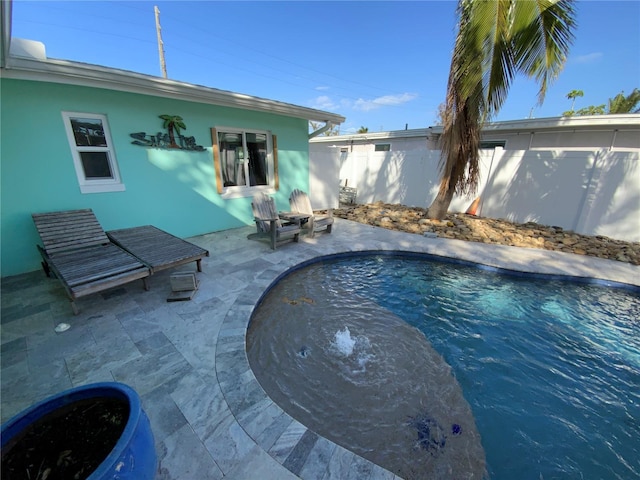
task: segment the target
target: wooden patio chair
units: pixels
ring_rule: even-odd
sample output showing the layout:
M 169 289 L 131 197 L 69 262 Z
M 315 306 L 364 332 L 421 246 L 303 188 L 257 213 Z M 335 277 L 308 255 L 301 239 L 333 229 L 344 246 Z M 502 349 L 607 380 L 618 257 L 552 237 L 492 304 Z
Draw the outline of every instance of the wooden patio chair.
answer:
M 248 238 L 269 238 L 271 247 L 274 251 L 279 242 L 290 240 L 298 243 L 301 230 L 299 221 L 287 221 L 280 219 L 276 208 L 274 199 L 265 193 L 258 193 L 253 197 L 252 208 L 255 222 L 257 228 L 257 232 L 248 236 Z
M 48 277 L 52 271 L 62 283 L 70 299 L 74 315 L 79 313 L 75 302 L 78 298 L 95 293 L 139 279 L 142 279 L 145 290 L 149 289 L 146 279 L 151 273 L 150 269 L 136 258 L 110 241 L 91 209 L 31 214 L 43 245 L 36 245 L 43 259 L 42 266 Z
M 313 210 L 307 193 L 298 189 L 294 189 L 289 198 L 291 212 L 294 212 L 309 215 L 308 227 L 312 236 L 316 234 L 314 232 L 325 229 L 327 233 L 331 233 L 334 221 L 332 208 L 327 210 L 327 215 L 316 215 Z

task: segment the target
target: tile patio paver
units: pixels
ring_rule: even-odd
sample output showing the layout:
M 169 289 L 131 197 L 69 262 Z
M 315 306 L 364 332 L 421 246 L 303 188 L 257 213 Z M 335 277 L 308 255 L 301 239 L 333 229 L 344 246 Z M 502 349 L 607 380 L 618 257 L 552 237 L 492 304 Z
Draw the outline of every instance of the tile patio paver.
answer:
M 74 316 L 60 283 L 37 272 L 2 279 L 1 356 L 1 412 L 2 422 L 35 402 L 59 391 L 97 381 L 121 381 L 137 389 L 151 422 L 160 463 L 157 480 L 212 479 L 390 479 L 398 477 L 308 430 L 273 403 L 257 382 L 249 366 L 245 349 L 246 328 L 253 309 L 266 289 L 289 268 L 320 256 L 353 251 L 386 250 L 415 251 L 461 259 L 516 270 L 597 278 L 640 286 L 640 267 L 584 256 L 424 237 L 372 227 L 336 218 L 333 234 L 321 234 L 271 250 L 266 242 L 246 239 L 253 226 L 193 237 L 191 241 L 209 250 L 212 256 L 204 258 L 199 290 L 191 301 L 167 303 L 170 270 L 157 273 L 149 279 L 151 290 L 146 293 L 137 282 L 79 300 L 80 315 Z M 70 323 L 71 329 L 59 335 L 52 330 L 60 322 Z M 173 271 L 194 271 L 195 266 L 184 266 Z

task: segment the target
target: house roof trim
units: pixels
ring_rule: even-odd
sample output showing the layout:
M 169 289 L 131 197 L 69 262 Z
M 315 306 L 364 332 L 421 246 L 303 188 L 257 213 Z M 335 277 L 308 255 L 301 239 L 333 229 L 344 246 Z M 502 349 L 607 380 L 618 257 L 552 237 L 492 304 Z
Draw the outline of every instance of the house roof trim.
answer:
M 340 141 L 350 140 L 359 141 L 379 141 L 390 140 L 400 138 L 422 138 L 434 133 L 428 128 L 422 128 L 418 129 L 414 129 L 380 132 L 370 132 L 358 134 L 336 135 L 317 137 L 309 141 L 316 143 L 320 143 Z
M 516 120 L 490 123 L 484 126 L 481 133 L 488 134 L 516 132 L 530 133 L 535 131 L 556 130 L 593 129 L 605 127 L 623 130 L 629 129 L 634 130 L 640 129 L 640 114 L 613 114 L 611 115 L 602 115 L 571 117 L 552 117 L 537 119 Z M 411 129 L 392 131 L 317 137 L 309 141 L 313 143 L 331 143 L 348 141 L 367 142 L 389 140 L 403 138 L 414 138 L 437 137 L 442 134 L 443 126 L 432 126 L 427 128 Z
M 203 86 L 114 68 L 78 62 L 55 59 L 38 60 L 25 57 L 9 56 L 0 72 L 0 77 L 93 87 L 139 94 L 168 97 L 193 102 L 279 114 L 313 121 L 326 122 L 336 125 L 344 122 L 345 118 L 340 115 L 324 111 L 273 100 Z
M 593 128 L 604 127 L 610 128 L 615 127 L 622 128 L 627 127 L 640 128 L 640 114 L 612 114 L 610 115 L 574 116 L 570 117 L 553 117 L 537 119 L 513 120 L 486 124 L 482 130 L 483 133 L 500 132 L 551 130 L 589 129 Z M 442 129 L 440 126 L 440 134 Z

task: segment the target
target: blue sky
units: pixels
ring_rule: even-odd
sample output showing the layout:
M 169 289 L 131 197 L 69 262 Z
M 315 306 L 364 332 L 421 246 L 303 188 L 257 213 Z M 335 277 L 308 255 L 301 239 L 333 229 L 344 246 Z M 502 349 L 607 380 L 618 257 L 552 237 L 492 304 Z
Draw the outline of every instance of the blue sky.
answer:
M 386 2 L 378 1 L 217 2 L 207 1 L 15 1 L 13 5 L 13 36 L 44 42 L 48 57 L 80 61 L 161 76 L 153 5 L 159 6 L 168 78 L 334 112 L 346 117 L 340 133 L 351 133 L 363 125 L 371 131 L 423 128 L 436 123 L 438 105 L 443 102 L 455 29 L 455 1 Z M 576 99 L 575 109 L 603 103 L 621 91 L 628 93 L 640 85 L 640 0 L 628 1 L 583 1 L 578 3 L 576 38 L 564 70 L 548 92 L 543 106 L 537 105 L 537 87 L 533 81 L 519 77 L 511 88 L 508 99 L 496 120 L 511 120 L 559 116 L 572 105 L 565 95 L 573 89 L 584 90 L 584 97 Z

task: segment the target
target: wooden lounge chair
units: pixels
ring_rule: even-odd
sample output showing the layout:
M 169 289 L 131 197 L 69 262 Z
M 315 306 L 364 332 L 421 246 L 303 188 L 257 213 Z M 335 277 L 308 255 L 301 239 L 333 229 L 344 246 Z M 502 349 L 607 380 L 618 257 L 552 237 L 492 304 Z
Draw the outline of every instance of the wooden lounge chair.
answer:
M 288 221 L 280 219 L 276 208 L 274 199 L 265 193 L 259 193 L 254 196 L 252 204 L 252 208 L 255 222 L 257 228 L 257 232 L 248 236 L 248 238 L 262 238 L 266 237 L 270 239 L 271 248 L 275 250 L 278 243 L 282 241 L 291 240 L 298 242 L 301 229 L 299 220 L 294 220 Z
M 189 242 L 179 238 L 151 225 L 115 230 L 106 232 L 111 241 L 134 256 L 151 269 L 152 273 L 195 261 L 198 273 L 202 271 L 201 264 L 202 257 L 209 256 L 209 251 Z
M 143 280 L 144 289 L 148 290 L 147 278 L 151 273 L 150 269 L 133 256 L 116 245 L 111 243 L 91 209 L 31 214 L 43 245 L 37 245 L 43 259 L 42 265 L 47 275 L 52 271 L 62 283 L 70 299 L 73 312 L 78 315 L 78 309 L 75 302 L 78 298 L 95 293 L 139 279 Z
M 328 209 L 327 215 L 315 215 L 313 210 L 307 193 L 298 189 L 294 189 L 289 198 L 291 212 L 294 212 L 309 215 L 308 227 L 312 237 L 315 233 L 315 231 L 326 229 L 326 233 L 331 233 L 334 221 L 332 209 Z

